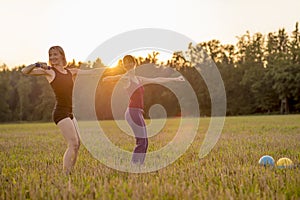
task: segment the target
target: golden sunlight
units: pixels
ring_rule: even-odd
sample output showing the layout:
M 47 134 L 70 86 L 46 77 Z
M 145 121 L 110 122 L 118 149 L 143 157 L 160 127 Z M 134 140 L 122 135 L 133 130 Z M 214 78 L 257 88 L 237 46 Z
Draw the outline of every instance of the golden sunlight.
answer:
M 155 55 L 156 60 L 157 58 L 158 63 L 164 63 L 171 59 L 173 54 L 172 52 L 166 52 L 165 50 L 163 51 L 158 51 L 154 49 L 150 49 L 148 50 L 141 50 L 129 52 L 125 53 L 127 54 L 122 54 L 122 56 L 117 57 L 110 65 L 109 63 L 109 68 L 114 68 L 118 66 L 122 65 L 122 57 L 125 55 L 129 54 L 137 58 L 143 58 L 143 59 L 151 57 L 152 59 Z

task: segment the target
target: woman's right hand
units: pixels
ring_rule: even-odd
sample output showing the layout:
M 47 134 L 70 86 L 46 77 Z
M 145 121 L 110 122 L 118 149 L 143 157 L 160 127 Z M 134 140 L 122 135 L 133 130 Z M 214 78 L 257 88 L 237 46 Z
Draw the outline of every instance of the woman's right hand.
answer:
M 46 64 L 48 63 L 42 62 L 38 62 L 34 64 L 36 65 L 34 66 L 44 69 L 49 69 L 48 65 Z
M 47 63 L 39 62 L 36 63 L 32 64 L 25 67 L 21 70 L 22 73 L 28 75 L 38 76 L 43 75 L 49 75 L 49 71 L 50 72 L 52 71 L 46 70 L 51 68 L 47 66 Z

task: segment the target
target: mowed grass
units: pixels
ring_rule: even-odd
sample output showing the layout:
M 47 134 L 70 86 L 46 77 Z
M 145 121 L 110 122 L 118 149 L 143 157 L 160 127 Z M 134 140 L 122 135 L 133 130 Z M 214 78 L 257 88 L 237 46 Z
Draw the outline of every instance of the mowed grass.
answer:
M 222 134 L 218 142 L 211 152 L 204 159 L 199 159 L 198 154 L 211 118 L 201 118 L 197 135 L 191 146 L 180 158 L 170 165 L 155 172 L 137 174 L 122 172 L 109 168 L 94 158 L 82 144 L 75 170 L 70 177 L 64 176 L 62 172 L 62 158 L 67 145 L 57 127 L 52 123 L 38 123 L 4 124 L 0 125 L 0 199 L 300 199 L 300 168 L 296 167 L 292 169 L 265 168 L 258 165 L 258 161 L 260 157 L 267 154 L 272 156 L 276 161 L 282 157 L 288 157 L 299 167 L 300 155 L 300 115 L 286 115 L 278 116 L 227 117 Z M 149 151 L 156 150 L 167 144 L 173 137 L 178 127 L 178 119 L 170 119 L 161 133 L 149 139 Z M 110 139 L 119 146 L 130 151 L 134 148 L 134 138 L 129 137 L 117 128 L 112 121 L 102 121 L 102 125 L 108 134 Z

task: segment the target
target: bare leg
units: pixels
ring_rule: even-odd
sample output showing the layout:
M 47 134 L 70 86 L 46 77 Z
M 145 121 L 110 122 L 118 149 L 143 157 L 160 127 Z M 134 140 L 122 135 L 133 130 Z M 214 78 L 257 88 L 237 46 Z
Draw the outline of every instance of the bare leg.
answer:
M 61 131 L 68 145 L 68 147 L 65 153 L 64 152 L 63 165 L 63 169 L 66 174 L 69 174 L 71 171 L 76 162 L 77 157 L 80 144 L 80 142 L 76 127 L 75 126 L 73 121 L 69 118 L 66 118 L 62 120 L 57 124 Z
M 79 147 L 80 147 L 80 143 L 79 130 L 78 124 L 76 119 L 75 116 L 72 120 L 73 123 L 76 131 L 77 143 L 78 147 L 77 154 L 74 160 L 74 164 L 72 165 L 75 165 L 77 159 Z

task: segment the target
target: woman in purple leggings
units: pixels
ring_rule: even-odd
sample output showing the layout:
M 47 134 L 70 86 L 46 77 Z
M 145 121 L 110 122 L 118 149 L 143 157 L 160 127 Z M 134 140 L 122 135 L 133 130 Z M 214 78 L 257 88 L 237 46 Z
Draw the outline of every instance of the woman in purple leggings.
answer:
M 128 107 L 125 113 L 125 118 L 128 123 L 132 129 L 134 133 L 136 141 L 136 145 L 132 157 L 132 164 L 143 164 L 144 162 L 148 146 L 148 142 L 147 133 L 145 122 L 143 116 L 144 110 L 143 112 L 144 106 L 144 89 L 143 84 L 154 83 L 163 83 L 173 81 L 184 81 L 184 78 L 181 76 L 174 78 L 156 77 L 158 78 L 148 78 L 135 75 L 136 62 L 134 57 L 130 55 L 126 55 L 123 59 L 123 66 L 127 72 L 127 76 L 125 77 L 126 83 L 126 89 L 128 94 L 130 98 Z M 105 81 L 110 81 L 119 80 L 122 75 L 117 75 L 115 76 L 108 76 L 103 79 Z

